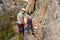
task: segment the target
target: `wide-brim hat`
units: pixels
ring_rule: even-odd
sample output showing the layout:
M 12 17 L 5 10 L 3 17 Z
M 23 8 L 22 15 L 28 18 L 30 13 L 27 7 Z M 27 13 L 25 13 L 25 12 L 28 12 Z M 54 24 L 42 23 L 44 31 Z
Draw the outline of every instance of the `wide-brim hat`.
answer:
M 23 8 L 20 10 L 27 11 L 25 10 L 27 9 Z

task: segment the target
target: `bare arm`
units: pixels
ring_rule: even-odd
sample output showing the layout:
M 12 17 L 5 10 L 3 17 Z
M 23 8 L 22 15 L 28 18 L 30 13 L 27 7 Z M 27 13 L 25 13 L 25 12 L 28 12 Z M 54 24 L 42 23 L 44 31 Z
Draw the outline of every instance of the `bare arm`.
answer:
M 24 24 L 25 24 L 24 21 L 25 20 L 21 17 L 20 16 L 20 21 Z

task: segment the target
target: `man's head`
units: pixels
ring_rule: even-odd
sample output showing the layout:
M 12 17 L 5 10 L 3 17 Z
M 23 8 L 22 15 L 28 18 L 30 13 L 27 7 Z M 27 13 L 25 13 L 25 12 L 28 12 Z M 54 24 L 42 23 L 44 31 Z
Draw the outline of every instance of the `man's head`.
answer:
M 26 9 L 24 8 L 21 9 L 22 14 L 24 14 L 26 11 Z

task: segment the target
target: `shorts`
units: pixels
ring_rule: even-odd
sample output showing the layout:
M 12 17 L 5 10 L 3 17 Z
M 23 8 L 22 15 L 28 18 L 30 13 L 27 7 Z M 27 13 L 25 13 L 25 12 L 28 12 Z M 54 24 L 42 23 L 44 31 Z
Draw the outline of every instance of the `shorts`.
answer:
M 19 33 L 24 35 L 24 24 L 18 24 L 19 32 Z M 22 29 L 22 30 L 21 31 L 21 29 Z

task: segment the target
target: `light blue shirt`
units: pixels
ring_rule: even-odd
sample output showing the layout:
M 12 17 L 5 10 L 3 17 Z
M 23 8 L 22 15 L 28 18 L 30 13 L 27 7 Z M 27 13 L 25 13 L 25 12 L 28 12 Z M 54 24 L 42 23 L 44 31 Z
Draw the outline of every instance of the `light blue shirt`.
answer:
M 22 24 L 21 20 L 20 22 L 20 17 L 24 17 L 22 15 L 22 13 L 18 13 L 17 18 L 17 22 L 18 24 Z

